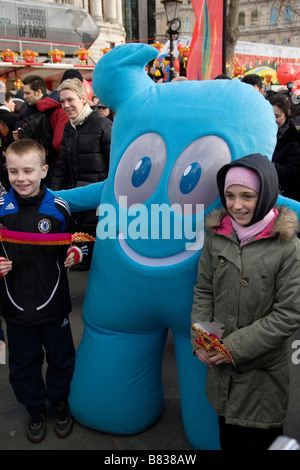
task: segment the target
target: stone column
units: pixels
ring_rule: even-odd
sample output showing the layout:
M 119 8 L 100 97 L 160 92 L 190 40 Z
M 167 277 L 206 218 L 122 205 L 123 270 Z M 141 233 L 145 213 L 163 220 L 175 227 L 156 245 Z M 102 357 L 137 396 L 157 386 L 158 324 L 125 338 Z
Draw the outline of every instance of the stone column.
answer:
M 90 13 L 94 20 L 95 18 L 96 22 L 97 20 L 101 20 L 103 19 L 102 6 L 102 0 L 90 0 Z
M 117 23 L 121 25 L 123 24 L 122 9 L 122 0 L 116 0 L 116 7 L 117 19 Z
M 110 23 L 116 23 L 117 21 L 117 15 L 116 0 L 108 0 L 106 6 L 107 10 L 106 15 L 106 21 Z

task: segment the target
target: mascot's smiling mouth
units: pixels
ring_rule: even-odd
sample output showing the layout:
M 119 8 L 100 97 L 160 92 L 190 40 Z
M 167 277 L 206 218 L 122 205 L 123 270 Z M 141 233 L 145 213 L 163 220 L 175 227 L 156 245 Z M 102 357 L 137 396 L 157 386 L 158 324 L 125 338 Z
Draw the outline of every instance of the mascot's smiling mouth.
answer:
M 125 254 L 131 259 L 137 263 L 143 265 L 151 267 L 156 267 L 171 266 L 187 260 L 196 254 L 202 249 L 204 241 L 204 232 L 202 229 L 198 234 L 198 239 L 185 250 L 181 252 L 171 256 L 156 258 L 148 257 L 140 254 L 133 250 L 126 242 L 123 234 L 121 233 L 118 234 L 118 239 L 121 247 Z

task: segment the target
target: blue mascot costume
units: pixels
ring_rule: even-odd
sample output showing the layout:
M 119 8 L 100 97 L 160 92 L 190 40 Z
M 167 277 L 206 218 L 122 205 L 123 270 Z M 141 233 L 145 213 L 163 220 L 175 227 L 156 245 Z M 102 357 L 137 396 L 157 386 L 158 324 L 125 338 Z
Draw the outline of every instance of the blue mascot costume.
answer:
M 147 430 L 159 417 L 163 408 L 162 363 L 168 329 L 173 330 L 183 422 L 187 438 L 195 449 L 220 449 L 217 418 L 205 395 L 206 368 L 192 353 L 190 334 L 190 318 L 197 267 L 203 241 L 203 218 L 207 212 L 220 205 L 216 182 L 216 173 L 224 164 L 248 154 L 261 153 L 271 158 L 276 142 L 277 127 L 272 107 L 253 87 L 238 80 L 190 81 L 156 84 L 146 74 L 145 65 L 158 55 L 156 48 L 143 44 L 127 44 L 115 48 L 100 59 L 93 74 L 93 90 L 105 104 L 116 112 L 113 127 L 109 175 L 106 181 L 58 193 L 70 203 L 72 211 L 98 208 L 99 216 L 97 235 L 83 308 L 84 333 L 77 354 L 69 401 L 73 416 L 84 425 L 107 433 L 132 434 Z M 297 202 L 285 201 L 300 213 Z

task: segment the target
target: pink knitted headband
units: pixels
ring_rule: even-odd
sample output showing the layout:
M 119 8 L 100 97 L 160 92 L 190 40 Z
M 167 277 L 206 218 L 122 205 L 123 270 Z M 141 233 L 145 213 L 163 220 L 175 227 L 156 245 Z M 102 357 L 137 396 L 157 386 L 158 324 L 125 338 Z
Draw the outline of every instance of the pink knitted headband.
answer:
M 244 167 L 238 166 L 232 166 L 226 174 L 224 186 L 224 192 L 232 185 L 236 184 L 245 186 L 259 193 L 260 189 L 260 179 L 257 173 L 250 169 Z

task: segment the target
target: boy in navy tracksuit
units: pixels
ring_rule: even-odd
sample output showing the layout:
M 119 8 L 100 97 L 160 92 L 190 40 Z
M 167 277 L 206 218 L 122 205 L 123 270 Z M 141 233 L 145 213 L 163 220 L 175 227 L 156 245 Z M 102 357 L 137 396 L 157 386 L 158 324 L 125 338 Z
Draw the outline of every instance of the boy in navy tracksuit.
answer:
M 47 173 L 48 167 L 45 163 L 45 152 L 42 146 L 30 139 L 22 139 L 11 144 L 6 151 L 6 158 L 9 180 L 12 187 L 9 192 L 0 198 L 0 222 L 7 230 L 17 232 L 26 239 L 26 243 L 21 242 L 15 243 L 4 242 L 0 247 L 0 274 L 3 278 L 0 283 L 0 293 L 2 314 L 6 321 L 9 353 L 10 381 L 17 399 L 25 406 L 31 416 L 26 431 L 31 442 L 39 442 L 45 437 L 45 403 L 47 398 L 53 407 L 55 430 L 58 436 L 64 437 L 70 433 L 72 428 L 72 420 L 68 407 L 67 398 L 73 371 L 75 351 L 68 316 L 72 310 L 66 269 L 81 260 L 82 254 L 78 247 L 59 244 L 30 244 L 30 236 L 43 240 L 47 238 L 47 234 L 71 233 L 75 231 L 75 225 L 71 217 L 67 203 L 50 192 L 42 182 Z M 45 383 L 42 377 L 42 368 L 45 350 L 48 364 Z

